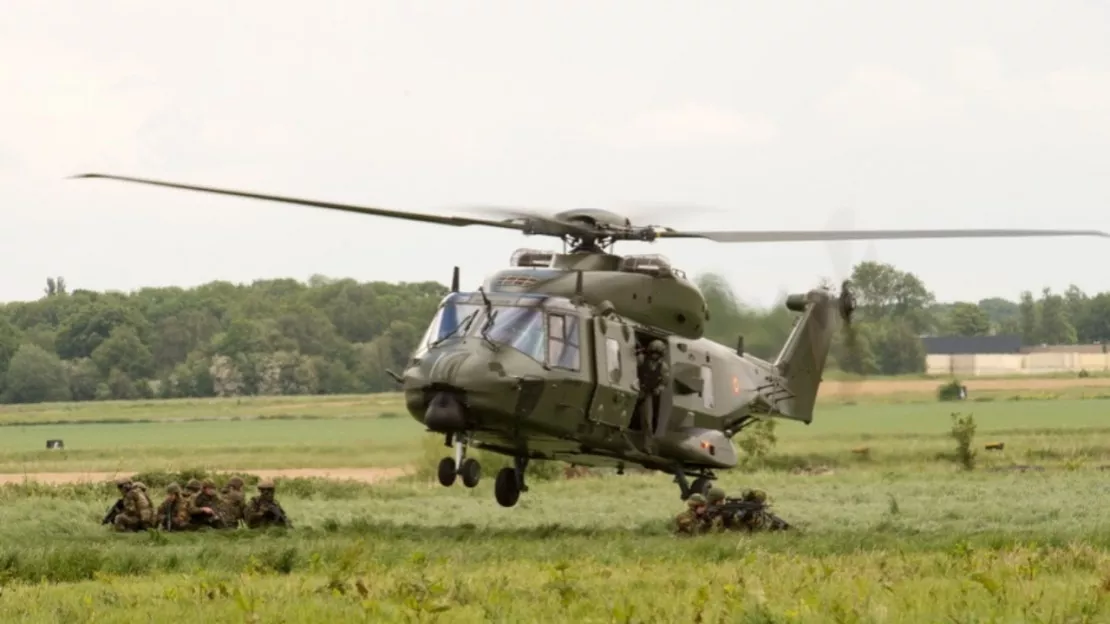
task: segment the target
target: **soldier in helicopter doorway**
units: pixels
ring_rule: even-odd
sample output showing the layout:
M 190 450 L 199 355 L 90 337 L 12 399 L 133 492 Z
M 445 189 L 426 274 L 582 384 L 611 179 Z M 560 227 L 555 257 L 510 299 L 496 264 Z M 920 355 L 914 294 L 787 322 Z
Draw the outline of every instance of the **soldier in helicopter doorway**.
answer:
M 638 373 L 641 388 L 640 395 L 642 431 L 644 436 L 645 450 L 649 453 L 654 453 L 653 437 L 660 412 L 662 394 L 669 379 L 669 367 L 665 361 L 666 347 L 663 341 L 658 339 L 653 339 L 645 349 L 639 350 L 637 355 Z

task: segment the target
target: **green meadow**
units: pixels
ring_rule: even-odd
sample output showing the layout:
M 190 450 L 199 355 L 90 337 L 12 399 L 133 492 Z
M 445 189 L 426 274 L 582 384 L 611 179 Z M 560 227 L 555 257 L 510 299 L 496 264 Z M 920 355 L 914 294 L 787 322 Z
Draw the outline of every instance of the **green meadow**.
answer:
M 720 484 L 732 493 L 755 486 L 769 491 L 776 512 L 798 527 L 794 532 L 762 535 L 726 534 L 683 539 L 672 537 L 669 522 L 683 507 L 676 487 L 665 474 L 600 472 L 568 479 L 558 470 L 539 471 L 516 508 L 499 508 L 492 493 L 494 457 L 483 457 L 484 477 L 476 489 L 440 487 L 429 472 L 446 448 L 411 419 L 394 396 L 43 405 L 0 409 L 0 471 L 8 473 L 103 471 L 142 474 L 154 490 L 187 472 L 216 471 L 217 480 L 256 469 L 409 467 L 411 475 L 376 485 L 308 478 L 279 478 L 277 495 L 296 525 L 292 530 L 116 535 L 98 524 L 115 497 L 105 483 L 47 485 L 30 480 L 0 486 L 0 622 L 298 622 L 367 621 L 518 622 L 545 621 L 604 622 L 1110 622 L 1110 504 L 1103 467 L 1110 464 L 1110 400 L 1010 396 L 987 401 L 824 404 L 812 425 L 778 422 L 772 447 L 737 470 L 721 473 Z M 963 459 L 952 431 L 954 412 L 974 417 Z M 66 450 L 45 450 L 46 439 L 64 439 Z

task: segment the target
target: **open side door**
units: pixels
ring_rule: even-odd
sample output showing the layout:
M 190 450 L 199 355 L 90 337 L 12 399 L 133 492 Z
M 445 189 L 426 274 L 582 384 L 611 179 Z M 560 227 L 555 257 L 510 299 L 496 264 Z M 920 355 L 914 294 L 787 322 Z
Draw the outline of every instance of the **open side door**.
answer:
M 623 429 L 627 428 L 632 417 L 638 393 L 636 389 L 637 371 L 632 330 L 618 320 L 610 318 L 594 318 L 592 322 L 595 356 L 597 386 L 590 407 L 590 416 L 593 421 Z

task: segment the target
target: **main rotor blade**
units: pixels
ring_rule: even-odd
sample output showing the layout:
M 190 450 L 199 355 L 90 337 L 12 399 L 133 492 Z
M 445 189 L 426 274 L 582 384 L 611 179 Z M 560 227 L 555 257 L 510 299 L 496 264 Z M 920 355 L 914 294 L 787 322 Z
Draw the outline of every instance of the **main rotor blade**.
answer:
M 1108 233 L 1096 230 L 1045 230 L 1023 229 L 952 229 L 950 230 L 883 230 L 803 231 L 731 231 L 673 232 L 665 231 L 658 234 L 658 238 L 699 238 L 728 243 L 791 242 L 804 241 L 861 240 L 956 238 L 1011 237 L 1087 236 L 1110 237 Z
M 459 227 L 477 225 L 522 231 L 523 227 L 519 224 L 461 217 L 432 215 L 337 203 L 217 188 L 107 174 L 88 173 L 72 176 L 81 179 L 89 178 L 114 180 L 209 193 L 314 207 L 360 214 L 400 219 Z

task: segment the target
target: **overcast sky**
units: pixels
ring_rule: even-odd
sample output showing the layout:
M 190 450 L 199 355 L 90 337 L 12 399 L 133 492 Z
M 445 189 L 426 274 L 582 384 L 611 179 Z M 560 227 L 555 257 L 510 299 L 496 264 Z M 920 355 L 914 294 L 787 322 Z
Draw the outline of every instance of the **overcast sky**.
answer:
M 322 274 L 366 280 L 450 280 L 451 264 L 460 264 L 466 288 L 505 264 L 516 247 L 555 247 L 558 241 L 481 228 L 447 228 L 98 180 L 66 180 L 73 173 L 98 171 L 439 213 L 469 204 L 490 203 L 551 209 L 667 203 L 705 207 L 652 214 L 654 223 L 697 229 L 818 229 L 834 224 L 868 228 L 1031 227 L 1110 229 L 1110 4 L 1102 0 L 889 2 L 573 0 L 226 2 L 7 0 L 0 23 L 0 301 L 38 298 L 48 275 L 63 275 L 71 288 L 116 289 Z M 623 245 L 623 253 L 663 253 L 686 272 L 721 271 L 748 302 L 770 304 L 782 291 L 801 291 L 867 257 L 918 273 L 942 300 L 973 300 L 1074 283 L 1089 291 L 1110 290 L 1110 239 L 1063 239 L 858 242 L 835 267 L 836 250 L 824 243 L 740 245 L 695 241 Z

